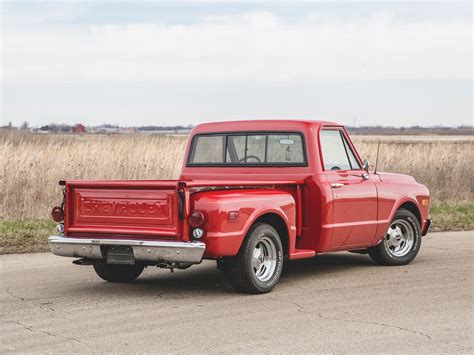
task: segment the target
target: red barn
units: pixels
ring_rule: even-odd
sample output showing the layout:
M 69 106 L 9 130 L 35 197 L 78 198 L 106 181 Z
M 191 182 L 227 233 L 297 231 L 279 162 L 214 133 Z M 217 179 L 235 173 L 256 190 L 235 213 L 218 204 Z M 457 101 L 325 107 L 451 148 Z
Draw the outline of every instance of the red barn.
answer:
M 75 133 L 85 133 L 86 131 L 86 130 L 85 126 L 79 123 L 77 124 L 72 128 L 72 132 Z

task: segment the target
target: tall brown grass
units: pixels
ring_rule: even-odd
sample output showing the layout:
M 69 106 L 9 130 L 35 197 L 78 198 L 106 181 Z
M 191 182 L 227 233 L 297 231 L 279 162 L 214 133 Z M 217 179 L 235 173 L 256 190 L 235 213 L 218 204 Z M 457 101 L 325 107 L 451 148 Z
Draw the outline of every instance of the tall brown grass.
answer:
M 61 198 L 58 180 L 65 179 L 167 179 L 176 178 L 180 169 L 187 137 L 171 136 L 123 135 L 108 136 L 104 135 L 45 135 L 0 133 L 0 219 L 47 218 L 52 206 L 59 203 Z M 430 188 L 433 201 L 472 201 L 473 141 L 429 141 L 413 142 L 385 140 L 381 143 L 379 157 L 379 170 L 410 174 Z M 362 156 L 368 157 L 374 164 L 377 146 L 377 140 L 355 137 L 354 141 Z
M 473 152 L 474 140 L 441 140 L 434 138 L 431 140 L 396 140 L 382 139 L 380 145 L 378 167 L 379 171 L 391 172 L 411 175 L 415 177 L 417 181 L 426 185 L 430 190 L 431 200 L 435 202 L 472 202 L 474 186 L 473 179 L 474 157 Z M 358 137 L 354 137 L 354 143 L 362 156 L 369 158 L 372 169 L 375 165 L 377 152 L 378 140 Z

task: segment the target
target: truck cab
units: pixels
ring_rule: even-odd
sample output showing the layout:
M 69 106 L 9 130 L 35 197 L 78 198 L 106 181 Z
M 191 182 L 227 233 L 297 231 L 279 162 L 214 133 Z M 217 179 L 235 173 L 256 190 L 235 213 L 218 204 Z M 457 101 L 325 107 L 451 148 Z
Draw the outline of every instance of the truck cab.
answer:
M 376 263 L 386 265 L 403 265 L 412 261 L 419 251 L 422 236 L 428 232 L 429 191 L 410 176 L 369 171 L 368 162 L 361 159 L 344 127 L 334 122 L 293 120 L 257 120 L 209 123 L 196 126 L 189 135 L 180 176 L 177 180 L 121 181 L 64 181 L 64 202 L 53 210 L 53 218 L 60 223 L 61 235 L 49 237 L 51 250 L 57 255 L 81 258 L 75 263 L 92 265 L 99 276 L 108 281 L 129 282 L 139 276 L 144 267 L 185 268 L 207 259 L 216 260 L 218 268 L 224 271 L 236 290 L 249 293 L 270 292 L 278 283 L 285 260 L 311 258 L 321 253 L 339 251 L 355 251 L 368 254 Z

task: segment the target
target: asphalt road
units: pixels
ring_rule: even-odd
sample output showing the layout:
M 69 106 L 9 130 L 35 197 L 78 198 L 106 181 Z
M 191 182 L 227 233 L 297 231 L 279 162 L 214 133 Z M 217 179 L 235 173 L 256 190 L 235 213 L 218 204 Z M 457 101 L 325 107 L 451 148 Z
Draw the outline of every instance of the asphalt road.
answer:
M 72 265 L 70 259 L 44 254 L 33 254 L 0 256 L 0 353 L 17 352 L 202 352 L 374 352 L 414 353 L 453 352 L 473 353 L 474 349 L 474 274 L 473 249 L 474 232 L 432 234 L 423 241 L 421 252 L 412 264 L 402 267 L 377 267 L 366 256 L 344 253 L 319 256 L 314 259 L 289 263 L 278 286 L 271 294 L 251 296 L 234 293 L 212 261 L 187 270 L 171 272 L 149 267 L 136 282 L 131 284 L 114 284 L 101 281 L 90 267 Z

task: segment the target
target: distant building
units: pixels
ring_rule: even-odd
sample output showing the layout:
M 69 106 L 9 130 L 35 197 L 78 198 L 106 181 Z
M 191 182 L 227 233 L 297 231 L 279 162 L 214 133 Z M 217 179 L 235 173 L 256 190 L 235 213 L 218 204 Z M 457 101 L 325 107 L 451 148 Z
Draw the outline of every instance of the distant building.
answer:
M 86 130 L 85 126 L 79 123 L 75 125 L 72 128 L 72 132 L 75 133 L 86 133 Z

